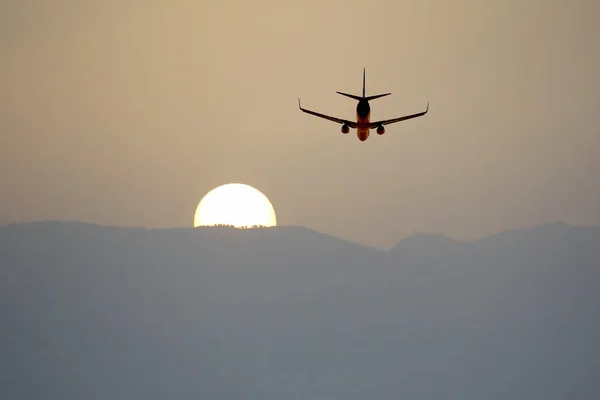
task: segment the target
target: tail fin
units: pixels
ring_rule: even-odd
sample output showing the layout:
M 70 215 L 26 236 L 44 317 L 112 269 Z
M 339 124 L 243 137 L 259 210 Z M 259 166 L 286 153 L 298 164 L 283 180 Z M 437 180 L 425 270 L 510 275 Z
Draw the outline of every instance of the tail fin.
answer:
M 370 96 L 366 97 L 365 86 L 365 82 L 366 68 L 364 68 L 363 71 L 363 98 L 369 101 L 369 100 L 373 100 L 378 98 L 390 95 L 391 93 L 382 94 Z
M 363 84 L 362 93 L 362 97 L 365 98 L 365 80 L 366 72 L 366 68 L 364 68 L 363 71 Z
M 366 97 L 365 84 L 366 67 L 363 70 L 363 79 L 362 96 L 354 95 L 346 93 L 340 92 L 335 92 L 342 95 L 359 101 L 363 99 L 369 100 L 373 100 L 382 97 L 392 94 L 390 93 L 382 94 L 370 96 Z

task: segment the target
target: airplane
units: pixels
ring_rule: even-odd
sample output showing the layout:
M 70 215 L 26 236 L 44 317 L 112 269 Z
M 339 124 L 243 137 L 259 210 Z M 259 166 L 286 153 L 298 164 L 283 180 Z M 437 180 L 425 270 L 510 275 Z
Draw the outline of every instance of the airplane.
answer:
M 352 121 L 329 116 L 312 111 L 302 107 L 300 103 L 300 99 L 298 99 L 298 103 L 300 110 L 306 113 L 335 122 L 343 125 L 340 131 L 344 134 L 349 133 L 349 128 L 357 129 L 357 135 L 359 140 L 364 142 L 369 136 L 370 129 L 376 128 L 377 134 L 382 135 L 386 132 L 384 126 L 390 124 L 422 116 L 428 112 L 429 102 L 425 111 L 392 119 L 370 122 L 370 108 L 369 101 L 386 96 L 390 95 L 391 93 L 382 94 L 370 96 L 365 95 L 365 69 L 363 69 L 363 79 L 362 96 L 354 95 L 341 92 L 335 92 L 341 95 L 357 100 L 358 102 L 356 110 L 356 121 Z

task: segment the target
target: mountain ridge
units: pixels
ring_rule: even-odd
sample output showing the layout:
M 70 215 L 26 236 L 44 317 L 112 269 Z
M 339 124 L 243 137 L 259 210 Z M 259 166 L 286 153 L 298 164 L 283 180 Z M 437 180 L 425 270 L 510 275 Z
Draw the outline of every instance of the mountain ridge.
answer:
M 169 398 L 275 399 L 334 398 L 409 398 L 557 400 L 567 398 L 594 398 L 600 387 L 594 373 L 600 365 L 600 348 L 596 345 L 600 332 L 600 239 L 598 228 L 573 228 L 557 225 L 503 235 L 481 242 L 453 244 L 436 235 L 425 236 L 414 252 L 383 252 L 301 228 L 272 228 L 249 230 L 183 228 L 165 229 L 103 227 L 87 223 L 47 223 L 11 225 L 0 229 L 0 318 L 4 322 L 0 335 L 0 397 L 55 400 L 144 398 L 150 400 Z
M 513 235 L 534 235 L 544 233 L 561 231 L 573 233 L 577 231 L 600 231 L 600 226 L 586 225 L 575 225 L 566 223 L 562 221 L 556 221 L 539 224 L 531 227 L 511 229 L 488 234 L 472 240 L 462 240 L 453 238 L 442 233 L 430 232 L 416 232 L 397 241 L 395 245 L 386 250 L 371 246 L 299 225 L 285 225 L 273 227 L 265 227 L 253 229 L 239 229 L 232 227 L 172 227 L 160 228 L 103 224 L 79 221 L 49 220 L 11 223 L 0 226 L 0 230 L 18 226 L 32 226 L 49 227 L 72 226 L 117 229 L 134 232 L 169 232 L 184 233 L 199 232 L 207 234 L 229 233 L 234 236 L 267 237 L 280 233 L 287 234 L 314 235 L 324 239 L 337 241 L 349 245 L 354 245 L 373 250 L 385 252 L 394 252 L 404 248 L 419 247 L 430 247 L 434 248 L 456 246 L 487 242 Z

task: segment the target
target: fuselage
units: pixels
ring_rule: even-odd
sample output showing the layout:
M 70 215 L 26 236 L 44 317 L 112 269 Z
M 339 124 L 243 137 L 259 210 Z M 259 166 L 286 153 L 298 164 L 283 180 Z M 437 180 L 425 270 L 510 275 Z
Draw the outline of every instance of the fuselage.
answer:
M 357 135 L 360 141 L 365 141 L 369 137 L 370 127 L 370 106 L 368 100 L 362 99 L 358 101 L 356 113 L 357 121 L 357 125 L 356 127 L 357 131 Z

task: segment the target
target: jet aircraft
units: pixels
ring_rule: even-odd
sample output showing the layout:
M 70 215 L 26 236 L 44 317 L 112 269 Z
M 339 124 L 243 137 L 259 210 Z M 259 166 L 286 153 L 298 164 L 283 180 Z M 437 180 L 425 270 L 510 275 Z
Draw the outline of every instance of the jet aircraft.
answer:
M 357 136 L 360 141 L 365 141 L 369 136 L 370 129 L 376 129 L 377 134 L 382 135 L 386 132 L 384 126 L 390 124 L 422 116 L 428 112 L 429 102 L 425 111 L 392 119 L 370 122 L 370 108 L 369 101 L 386 96 L 390 95 L 391 93 L 382 94 L 370 96 L 365 96 L 365 68 L 363 71 L 363 79 L 362 96 L 354 95 L 341 92 L 335 92 L 344 96 L 357 100 L 358 102 L 356 110 L 356 121 L 352 121 L 338 118 L 322 114 L 303 108 L 300 103 L 300 98 L 298 102 L 300 110 L 306 113 L 335 122 L 343 125 L 340 131 L 344 134 L 349 133 L 349 128 L 357 129 Z

